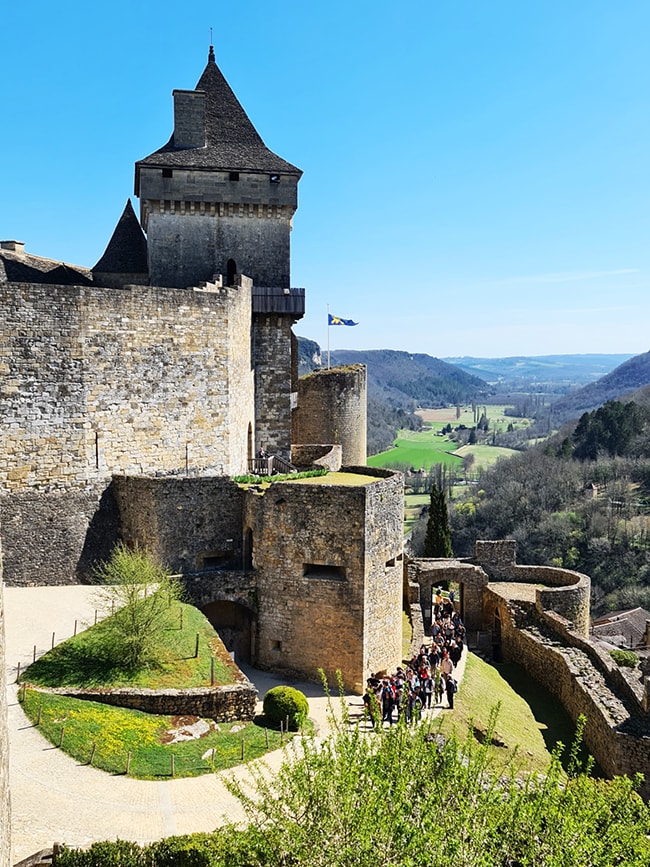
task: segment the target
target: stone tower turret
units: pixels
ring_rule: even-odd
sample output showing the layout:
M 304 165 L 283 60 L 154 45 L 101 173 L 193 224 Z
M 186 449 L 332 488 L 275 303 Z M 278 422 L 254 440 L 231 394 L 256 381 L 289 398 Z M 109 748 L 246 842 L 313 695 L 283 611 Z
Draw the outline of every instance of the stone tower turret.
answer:
M 151 285 L 183 288 L 211 280 L 215 274 L 222 274 L 226 285 L 232 285 L 235 273 L 247 274 L 256 286 L 283 290 L 290 287 L 290 241 L 291 221 L 297 206 L 297 185 L 302 172 L 267 148 L 216 64 L 213 49 L 210 45 L 208 62 L 195 90 L 174 90 L 174 131 L 168 144 L 135 164 L 135 193 L 140 199 L 141 223 L 147 234 Z

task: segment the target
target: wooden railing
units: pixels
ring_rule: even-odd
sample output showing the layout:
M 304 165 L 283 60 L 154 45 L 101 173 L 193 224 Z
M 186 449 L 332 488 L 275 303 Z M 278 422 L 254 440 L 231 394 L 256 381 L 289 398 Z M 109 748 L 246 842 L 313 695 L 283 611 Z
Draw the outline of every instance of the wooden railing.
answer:
M 248 460 L 249 473 L 255 475 L 264 476 L 268 476 L 276 474 L 288 474 L 298 472 L 297 468 L 288 461 L 277 455 L 259 456 Z

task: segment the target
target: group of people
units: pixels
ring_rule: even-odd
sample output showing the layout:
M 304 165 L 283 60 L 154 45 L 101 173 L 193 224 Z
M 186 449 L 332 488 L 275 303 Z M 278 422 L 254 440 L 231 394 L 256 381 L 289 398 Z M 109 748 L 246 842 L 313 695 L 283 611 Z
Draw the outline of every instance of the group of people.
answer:
M 444 696 L 448 708 L 453 710 L 455 694 L 459 685 L 453 673 L 462 656 L 466 635 L 460 614 L 456 611 L 453 590 L 444 598 L 440 587 L 433 597 L 431 644 L 422 644 L 418 653 L 414 655 L 405 667 L 398 666 L 393 674 L 381 673 L 368 678 L 366 692 L 363 697 L 364 707 L 373 728 L 385 722 L 391 725 L 402 717 L 407 723 L 420 719 L 423 712 L 442 705 Z

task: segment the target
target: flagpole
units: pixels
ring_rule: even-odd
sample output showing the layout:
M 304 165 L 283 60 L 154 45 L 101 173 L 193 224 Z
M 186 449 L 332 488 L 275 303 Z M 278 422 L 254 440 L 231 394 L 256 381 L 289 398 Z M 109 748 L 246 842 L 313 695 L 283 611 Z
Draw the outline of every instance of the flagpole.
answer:
M 327 303 L 327 315 L 328 313 L 327 326 L 327 369 L 330 370 L 330 326 L 329 321 L 330 307 Z

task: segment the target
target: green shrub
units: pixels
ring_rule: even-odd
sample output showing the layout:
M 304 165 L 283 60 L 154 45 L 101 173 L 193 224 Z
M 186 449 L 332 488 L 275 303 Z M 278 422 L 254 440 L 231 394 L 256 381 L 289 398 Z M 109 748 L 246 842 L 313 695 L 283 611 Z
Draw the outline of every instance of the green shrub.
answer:
M 264 714 L 271 723 L 277 725 L 285 723 L 288 717 L 290 730 L 298 730 L 307 717 L 309 712 L 308 702 L 304 694 L 295 688 L 288 686 L 277 686 L 268 691 L 264 698 L 263 705 Z
M 621 667 L 636 668 L 639 662 L 639 658 L 637 654 L 632 651 L 626 650 L 611 650 L 610 655 L 620 668 Z

